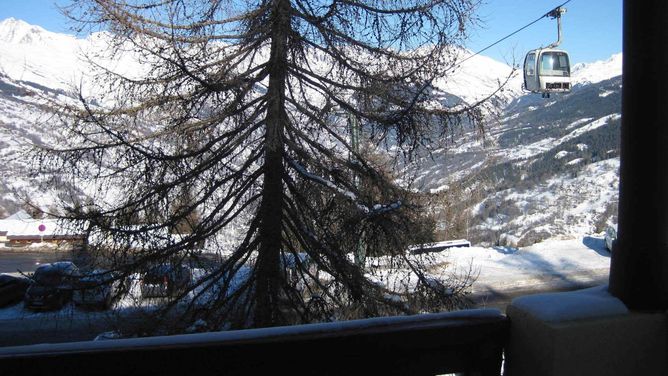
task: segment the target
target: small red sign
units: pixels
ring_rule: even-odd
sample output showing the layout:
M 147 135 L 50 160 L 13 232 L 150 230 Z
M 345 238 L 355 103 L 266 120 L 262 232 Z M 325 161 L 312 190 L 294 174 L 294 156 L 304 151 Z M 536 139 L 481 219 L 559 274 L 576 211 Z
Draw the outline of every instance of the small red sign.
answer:
M 44 232 L 46 230 L 46 226 L 44 224 L 40 224 L 38 228 L 38 229 L 40 232 Z

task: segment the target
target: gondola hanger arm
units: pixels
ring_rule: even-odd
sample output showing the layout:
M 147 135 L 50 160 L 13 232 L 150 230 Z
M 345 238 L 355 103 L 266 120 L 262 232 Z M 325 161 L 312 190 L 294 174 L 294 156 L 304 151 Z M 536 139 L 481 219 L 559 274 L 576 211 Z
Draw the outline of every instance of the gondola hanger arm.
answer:
M 545 16 L 553 19 L 557 19 L 558 37 L 557 41 L 547 46 L 546 48 L 555 48 L 559 46 L 562 42 L 562 34 L 561 15 L 567 12 L 565 7 L 559 6 L 546 14 Z

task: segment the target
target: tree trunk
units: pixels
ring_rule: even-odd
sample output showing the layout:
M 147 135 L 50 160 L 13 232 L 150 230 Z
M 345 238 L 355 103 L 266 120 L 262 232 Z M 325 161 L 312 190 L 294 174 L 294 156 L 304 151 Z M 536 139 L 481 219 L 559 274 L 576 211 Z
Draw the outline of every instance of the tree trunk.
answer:
M 285 99 L 287 68 L 287 40 L 290 27 L 290 11 L 291 5 L 289 0 L 275 0 L 272 12 L 272 38 L 269 67 L 269 83 L 267 97 L 266 132 L 264 149 L 264 176 L 261 203 L 259 213 L 261 219 L 259 228 L 260 244 L 256 274 L 256 284 L 255 325 L 261 327 L 279 324 L 279 307 L 278 303 L 280 279 L 280 252 L 282 244 L 283 204 L 283 177 L 285 173 L 285 166 L 283 160 L 284 143 L 283 136 L 285 125 L 288 120 L 285 108 Z

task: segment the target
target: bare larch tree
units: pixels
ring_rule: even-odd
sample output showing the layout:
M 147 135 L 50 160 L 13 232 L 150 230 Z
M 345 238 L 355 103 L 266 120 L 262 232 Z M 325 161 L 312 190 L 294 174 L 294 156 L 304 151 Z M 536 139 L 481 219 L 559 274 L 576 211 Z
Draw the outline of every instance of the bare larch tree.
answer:
M 422 213 L 417 194 L 397 185 L 395 176 L 380 168 L 377 155 L 408 158 L 415 149 L 450 134 L 465 119 L 478 119 L 476 106 L 446 107 L 431 84 L 454 68 L 457 48 L 473 20 L 474 0 L 76 0 L 64 11 L 83 27 L 100 30 L 110 47 L 100 56 L 91 56 L 99 72 L 94 85 L 103 98 L 80 94 L 78 103 L 62 105 L 59 113 L 70 144 L 49 149 L 42 156 L 41 169 L 88 193 L 88 200 L 64 199 L 65 215 L 73 226 L 89 234 L 89 256 L 126 277 L 160 264 L 186 262 L 214 252 L 222 257 L 204 267 L 206 271 L 184 290 L 178 290 L 164 308 L 187 313 L 190 321 L 202 319 L 211 327 L 257 327 L 331 319 L 424 311 L 410 295 L 424 289 L 399 291 L 388 282 L 388 270 L 406 270 L 438 300 L 432 309 L 457 308 L 465 284 L 430 278 L 418 260 L 406 255 L 407 246 L 429 240 L 434 226 Z M 391 260 L 380 266 L 357 261 L 350 255 L 361 249 L 376 260 Z M 351 142 L 349 122 L 360 124 L 362 139 L 360 149 Z M 129 55 L 139 68 L 133 70 L 110 62 L 127 61 Z

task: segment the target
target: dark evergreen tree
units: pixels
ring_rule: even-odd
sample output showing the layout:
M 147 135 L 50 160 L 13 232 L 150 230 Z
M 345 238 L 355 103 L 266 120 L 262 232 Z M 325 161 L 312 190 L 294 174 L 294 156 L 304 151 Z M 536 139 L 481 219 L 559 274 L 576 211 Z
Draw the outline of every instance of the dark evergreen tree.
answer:
M 431 310 L 459 307 L 466 280 L 447 288 L 429 278 L 418 260 L 406 256 L 407 245 L 428 241 L 432 222 L 425 219 L 413 193 L 399 187 L 368 155 L 350 144 L 348 118 L 362 124 L 363 148 L 393 147 L 395 157 L 408 157 L 414 149 L 449 134 L 464 119 L 479 120 L 478 107 L 444 107 L 433 94 L 432 80 L 445 76 L 456 65 L 455 50 L 473 20 L 473 0 L 76 0 L 65 11 L 83 27 L 108 31 L 114 45 L 107 52 L 112 59 L 130 55 L 142 63 L 141 72 L 124 73 L 102 67 L 96 84 L 108 90 L 98 103 L 114 103 L 103 107 L 81 94 L 80 103 L 60 109 L 72 144 L 49 152 L 41 169 L 66 174 L 73 185 L 95 195 L 87 204 L 68 205 L 66 218 L 91 234 L 89 246 L 122 274 L 143 273 L 156 263 L 185 261 L 215 251 L 221 256 L 193 286 L 182 308 L 186 290 L 162 308 L 187 314 L 190 320 L 204 319 L 212 329 L 229 322 L 235 327 L 255 327 L 341 318 L 417 312 L 426 309 L 413 303 L 408 282 L 400 289 L 373 278 L 374 268 L 356 262 L 352 254 L 362 247 L 367 255 L 385 255 L 392 260 L 384 267 L 408 270 L 430 294 Z

